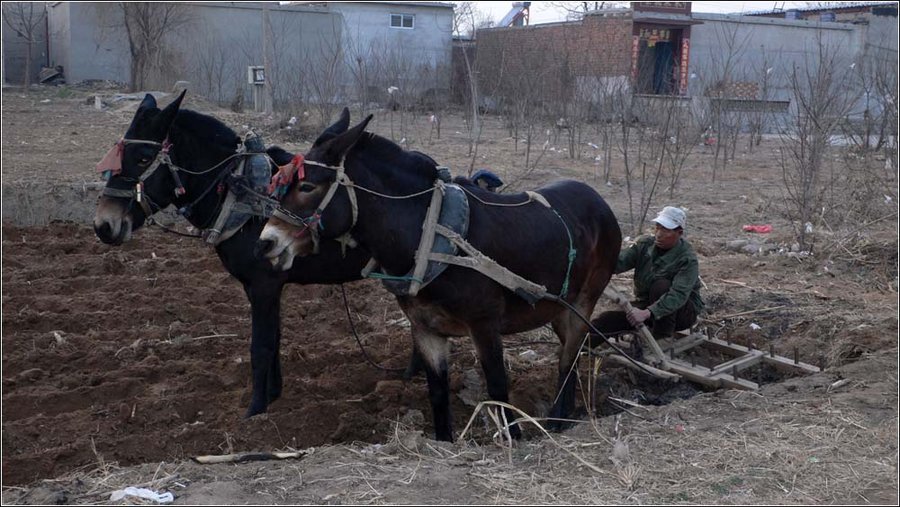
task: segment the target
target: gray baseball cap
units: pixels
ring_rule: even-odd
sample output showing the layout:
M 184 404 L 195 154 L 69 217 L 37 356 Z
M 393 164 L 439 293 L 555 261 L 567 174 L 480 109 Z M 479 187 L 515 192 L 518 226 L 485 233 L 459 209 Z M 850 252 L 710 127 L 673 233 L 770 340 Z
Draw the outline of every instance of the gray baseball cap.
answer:
M 658 216 L 652 221 L 668 229 L 677 229 L 678 227 L 685 228 L 686 222 L 686 214 L 681 208 L 669 206 L 665 206 L 658 214 Z

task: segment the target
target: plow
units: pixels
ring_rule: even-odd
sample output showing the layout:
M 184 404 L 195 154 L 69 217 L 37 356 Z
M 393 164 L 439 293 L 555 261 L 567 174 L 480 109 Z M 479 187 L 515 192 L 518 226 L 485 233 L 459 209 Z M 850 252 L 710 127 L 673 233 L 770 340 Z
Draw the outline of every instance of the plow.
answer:
M 767 350 L 755 349 L 749 341 L 747 346 L 732 342 L 730 336 L 725 340 L 714 338 L 711 334 L 688 330 L 677 332 L 674 338 L 657 340 L 646 326 L 641 324 L 635 333 L 627 334 L 614 338 L 616 344 L 631 345 L 635 340 L 642 346 L 643 356 L 640 361 L 625 357 L 611 349 L 601 351 L 600 355 L 610 361 L 671 381 L 687 380 L 711 388 L 727 388 L 756 391 L 760 384 L 749 379 L 745 373 L 753 367 L 764 364 L 786 373 L 816 373 L 821 371 L 820 367 L 800 361 L 796 350 L 791 358 L 776 354 L 772 344 Z M 696 364 L 699 349 L 715 352 L 731 359 L 711 366 Z M 603 295 L 627 312 L 632 308 L 628 299 L 611 287 L 607 287 Z

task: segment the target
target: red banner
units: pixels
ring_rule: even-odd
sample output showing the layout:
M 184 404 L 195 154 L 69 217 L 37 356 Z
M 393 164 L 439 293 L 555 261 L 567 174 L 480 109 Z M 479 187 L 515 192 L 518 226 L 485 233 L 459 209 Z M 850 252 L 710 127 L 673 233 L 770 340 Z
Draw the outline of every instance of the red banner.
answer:
M 687 95 L 688 91 L 689 59 L 689 54 L 690 44 L 688 38 L 684 38 L 682 41 L 680 65 L 680 95 Z

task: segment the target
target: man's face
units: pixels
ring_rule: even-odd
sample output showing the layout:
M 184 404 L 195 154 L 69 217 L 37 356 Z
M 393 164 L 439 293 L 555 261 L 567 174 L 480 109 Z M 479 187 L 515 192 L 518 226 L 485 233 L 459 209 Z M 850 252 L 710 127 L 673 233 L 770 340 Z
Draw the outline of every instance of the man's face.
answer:
M 662 250 L 667 250 L 674 247 L 683 234 L 683 229 L 678 228 L 674 229 L 668 229 L 657 223 L 655 226 L 655 245 Z

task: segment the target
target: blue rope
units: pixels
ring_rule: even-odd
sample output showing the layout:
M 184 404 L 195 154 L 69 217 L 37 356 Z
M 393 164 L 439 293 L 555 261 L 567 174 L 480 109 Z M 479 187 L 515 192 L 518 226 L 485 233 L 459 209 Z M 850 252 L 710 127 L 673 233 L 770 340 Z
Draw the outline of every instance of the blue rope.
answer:
M 561 221 L 566 231 L 569 240 L 568 263 L 565 277 L 559 297 L 563 298 L 567 295 L 571 270 L 577 255 L 577 251 L 573 246 L 573 239 L 570 231 L 565 221 L 553 207 L 551 209 Z

